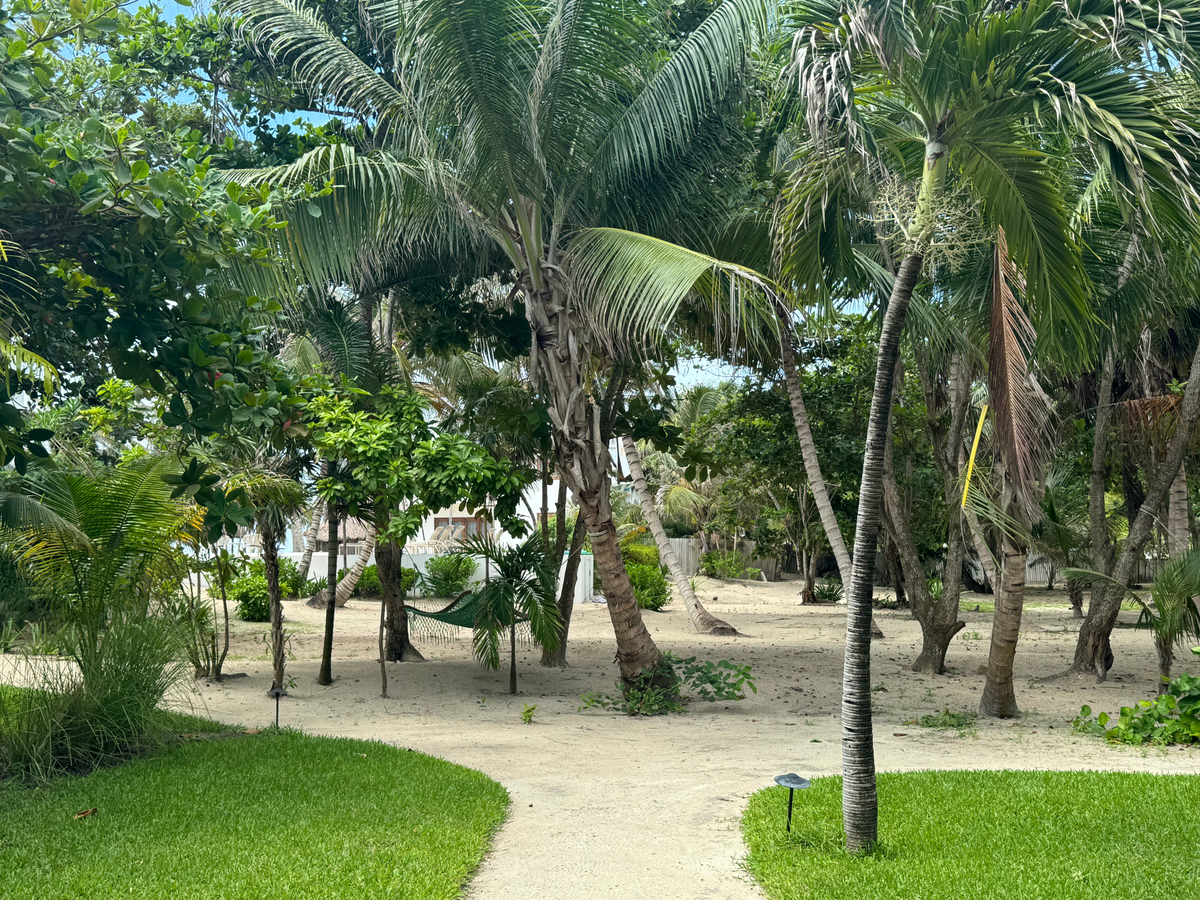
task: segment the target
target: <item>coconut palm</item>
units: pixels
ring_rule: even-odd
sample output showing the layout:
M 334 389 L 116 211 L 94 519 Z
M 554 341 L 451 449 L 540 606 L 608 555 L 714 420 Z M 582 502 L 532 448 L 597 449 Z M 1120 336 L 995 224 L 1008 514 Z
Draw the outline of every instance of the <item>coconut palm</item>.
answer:
M 929 0 L 900 3 L 865 0 L 803 0 L 795 5 L 795 70 L 809 145 L 798 155 L 782 223 L 792 237 L 783 264 L 792 281 L 809 292 L 831 292 L 846 265 L 829 265 L 871 209 L 891 206 L 898 214 L 880 220 L 894 235 L 888 248 L 899 261 L 883 317 L 855 535 L 861 546 L 873 547 L 878 532 L 885 447 L 900 339 L 911 298 L 927 262 L 960 239 L 956 206 L 972 206 L 986 231 L 1005 230 L 1014 265 L 1025 281 L 1026 300 L 1053 327 L 1042 331 L 1047 341 L 1065 340 L 1062 324 L 1089 320 L 1079 245 L 1052 149 L 1054 136 L 1065 134 L 1095 151 L 1095 159 L 1127 208 L 1143 210 L 1148 225 L 1154 216 L 1146 197 L 1156 187 L 1177 192 L 1188 190 L 1172 132 L 1155 96 L 1158 83 L 1147 46 L 1191 60 L 1187 37 L 1200 10 L 1185 2 L 1149 9 L 1133 3 L 1054 0 L 998 5 L 986 0 L 966 0 L 951 7 Z M 874 553 L 856 553 L 850 586 L 843 694 L 843 811 L 848 847 L 859 850 L 877 840 L 877 805 L 870 706 L 870 622 Z
M 244 16 L 240 28 L 269 55 L 292 61 L 292 75 L 316 93 L 373 121 L 374 156 L 353 158 L 346 150 L 326 151 L 291 168 L 293 175 L 326 170 L 335 153 L 355 167 L 345 178 L 353 188 L 334 194 L 347 214 L 300 221 L 283 246 L 311 251 L 291 254 L 316 281 L 361 279 L 366 256 L 382 260 L 473 237 L 501 251 L 516 277 L 533 336 L 528 371 L 553 420 L 558 471 L 576 498 L 595 552 L 618 645 L 618 663 L 627 684 L 643 669 L 656 667 L 662 656 L 644 625 L 621 560 L 609 499 L 611 411 L 597 401 L 608 393 L 600 382 L 621 342 L 644 340 L 670 322 L 684 300 L 698 295 L 717 318 L 744 315 L 757 295 L 730 289 L 731 282 L 761 283 L 751 273 L 699 253 L 612 226 L 636 221 L 636 202 L 644 192 L 655 190 L 736 78 L 755 34 L 767 26 L 774 4 L 760 0 L 725 0 L 685 35 L 672 35 L 651 7 L 633 8 L 600 0 L 555 0 L 534 5 L 514 0 L 392 0 L 364 7 L 364 33 L 377 36 L 377 53 L 391 64 L 385 74 L 354 56 L 313 13 L 292 0 L 234 0 L 229 11 Z

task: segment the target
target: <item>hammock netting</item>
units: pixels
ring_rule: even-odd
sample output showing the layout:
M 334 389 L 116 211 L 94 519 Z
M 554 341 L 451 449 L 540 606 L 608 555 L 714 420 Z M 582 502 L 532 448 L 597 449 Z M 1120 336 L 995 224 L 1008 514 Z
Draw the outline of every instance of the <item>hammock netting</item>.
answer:
M 410 598 L 405 600 L 410 635 L 414 639 L 419 638 L 439 645 L 461 640 L 464 634 L 474 629 L 478 597 L 474 594 L 466 594 L 448 606 L 442 605 L 433 607 L 442 601 L 432 598 Z M 523 648 L 532 648 L 534 644 L 527 619 L 518 619 L 516 633 Z

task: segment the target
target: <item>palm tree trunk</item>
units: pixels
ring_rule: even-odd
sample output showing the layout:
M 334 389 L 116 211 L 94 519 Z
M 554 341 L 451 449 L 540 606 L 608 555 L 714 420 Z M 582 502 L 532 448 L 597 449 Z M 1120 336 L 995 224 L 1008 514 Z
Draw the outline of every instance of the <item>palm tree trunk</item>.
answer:
M 1188 551 L 1189 545 L 1188 511 L 1188 493 L 1186 465 L 1181 463 L 1177 474 L 1170 488 L 1168 499 L 1167 529 L 1168 551 L 1172 559 L 1185 555 Z
M 981 525 L 975 512 L 970 509 L 963 509 L 963 516 L 971 533 L 973 543 L 983 569 L 985 577 L 993 593 L 999 591 L 999 573 L 997 569 L 996 562 L 984 538 Z
M 1177 412 L 1175 430 L 1168 444 L 1160 467 L 1152 479 L 1110 576 L 1119 584 L 1128 584 L 1135 571 L 1135 567 L 1152 533 L 1159 509 L 1168 495 L 1200 417 L 1200 343 L 1198 343 L 1184 395 Z M 1119 590 L 1093 590 L 1089 600 L 1087 616 L 1080 630 L 1071 672 L 1094 672 L 1099 681 L 1104 681 L 1112 662 L 1110 636 L 1116 622 L 1124 592 Z
M 1066 582 L 1066 588 L 1073 618 L 1083 618 L 1083 591 L 1080 582 L 1074 579 L 1068 579 Z
M 321 662 L 317 682 L 321 685 L 332 684 L 331 661 L 336 609 L 335 601 L 337 578 L 338 524 L 335 505 L 331 502 L 328 509 L 328 540 L 327 587 L 324 592 L 326 615 L 324 636 Z
M 354 563 L 337 584 L 335 602 L 338 607 L 344 606 L 350 598 L 362 575 L 375 548 L 377 530 L 375 524 L 369 524 L 366 538 L 357 555 Z
M 1097 408 L 1095 417 L 1091 467 L 1089 483 L 1089 535 L 1092 548 L 1094 570 L 1106 574 L 1110 571 L 1113 550 L 1108 532 L 1105 497 L 1108 478 L 1107 445 L 1112 415 L 1112 391 L 1115 374 L 1115 356 L 1111 345 L 1106 352 L 1100 375 Z
M 995 593 L 994 615 L 986 680 L 979 711 L 981 715 L 1008 718 L 1015 717 L 1018 713 L 1013 680 L 1013 666 L 1023 608 L 1028 550 L 1015 544 L 1009 537 L 1005 535 L 1002 546 L 1004 569 L 1000 584 Z
M 513 616 L 514 619 L 509 628 L 510 634 L 510 659 L 509 690 L 510 694 L 517 695 L 517 675 L 516 652 L 516 639 L 515 630 L 516 626 L 515 617 L 516 614 L 514 609 Z
M 899 268 L 881 328 L 874 387 L 867 431 L 855 540 L 861 551 L 855 554 L 847 600 L 847 616 L 842 699 L 843 816 L 847 848 L 853 853 L 873 846 L 878 840 L 878 807 L 872 726 L 870 660 L 874 562 L 879 528 L 885 450 L 889 428 L 896 366 L 907 309 L 924 260 L 920 252 L 908 255 Z
M 285 673 L 285 653 L 282 620 L 282 592 L 280 587 L 279 576 L 278 538 L 270 522 L 260 522 L 260 530 L 265 579 L 267 583 L 270 605 L 271 643 L 273 670 L 273 678 L 272 689 L 283 690 Z
M 309 575 L 309 570 L 322 518 L 322 511 L 319 504 L 314 510 L 310 524 L 304 536 L 305 542 L 303 551 L 299 566 L 301 577 L 307 579 Z
M 662 655 L 646 629 L 621 557 L 610 505 L 610 446 L 616 406 L 625 382 L 611 367 L 604 398 L 593 397 L 586 362 L 592 358 L 585 331 L 577 326 L 578 306 L 567 301 L 560 288 L 547 287 L 541 260 L 534 258 L 528 272 L 531 286 L 526 289 L 526 310 L 531 328 L 530 381 L 541 390 L 555 432 L 556 470 L 575 496 L 593 546 L 617 643 L 617 658 L 623 683 L 631 686 L 644 668 L 663 674 Z
M 580 514 L 584 519 L 588 535 L 591 539 L 595 563 L 599 570 L 609 613 L 617 641 L 617 660 L 622 681 L 628 686 L 634 685 L 643 670 L 656 668 L 663 657 L 644 624 L 621 556 L 617 532 L 605 496 L 600 500 L 580 494 Z
M 633 439 L 629 435 L 621 438 L 634 488 L 638 495 L 642 510 L 658 548 L 661 560 L 667 567 L 683 600 L 693 627 L 698 634 L 738 635 L 735 628 L 708 613 L 695 593 L 681 566 L 662 525 L 655 502 L 646 482 L 639 452 Z
M 574 597 L 582 551 L 582 545 L 587 536 L 582 514 L 577 519 L 573 530 L 569 554 L 563 573 L 558 602 L 560 617 L 560 632 L 558 644 L 553 651 L 543 645 L 541 666 L 563 668 L 568 666 L 566 652 L 569 629 L 573 609 Z
M 780 304 L 776 304 L 776 310 L 781 326 L 781 355 L 785 384 L 791 407 L 806 473 L 822 525 L 838 566 L 841 578 L 845 581 L 852 569 L 852 562 L 824 482 L 804 402 L 801 384 L 792 341 L 791 321 Z

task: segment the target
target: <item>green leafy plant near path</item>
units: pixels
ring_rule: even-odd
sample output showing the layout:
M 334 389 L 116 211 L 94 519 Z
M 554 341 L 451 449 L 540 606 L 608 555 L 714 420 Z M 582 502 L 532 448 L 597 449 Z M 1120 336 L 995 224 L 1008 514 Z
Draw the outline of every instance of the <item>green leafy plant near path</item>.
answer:
M 809 790 L 796 792 L 792 833 L 785 832 L 788 791 L 774 786 L 752 795 L 741 826 L 749 852 L 745 864 L 770 900 L 894 900 L 898 898 L 986 898 L 990 900 L 1084 900 L 1098 896 L 1162 900 L 1195 895 L 1195 868 L 1163 848 L 1194 848 L 1200 841 L 1200 819 L 1193 814 L 1200 776 L 1161 776 L 1145 774 L 1085 772 L 926 772 L 879 775 L 881 834 L 887 836 L 872 854 L 847 855 L 842 832 L 841 778 L 816 778 Z
M 1093 720 L 1091 707 L 1085 705 L 1073 723 L 1074 730 L 1079 733 L 1102 735 L 1112 742 L 1135 745 L 1148 743 L 1161 745 L 1200 743 L 1200 677 L 1185 674 L 1167 682 L 1165 690 L 1155 700 L 1140 700 L 1134 707 L 1122 707 L 1118 718 L 1114 720 L 1106 713 L 1102 712 Z M 1200 646 L 1191 650 L 1200 657 Z
M 63 777 L 36 791 L 13 787 L 0 791 L 0 838 L 4 859 L 0 888 L 6 900 L 63 900 L 71 898 L 154 900 L 184 894 L 193 900 L 239 900 L 265 896 L 339 898 L 389 897 L 440 900 L 458 897 L 505 815 L 508 799 L 503 787 L 480 773 L 390 745 L 273 730 L 255 735 L 210 735 L 83 777 Z M 75 814 L 96 810 L 80 820 Z
M 634 685 L 617 697 L 590 691 L 582 695 L 580 710 L 593 708 L 617 710 L 632 715 L 651 716 L 684 711 L 686 707 L 677 687 L 672 689 L 659 686 L 664 683 L 684 686 L 692 691 L 698 699 L 712 702 L 740 700 L 745 698 L 745 688 L 757 694 L 756 686 L 750 675 L 752 667 L 725 660 L 698 662 L 695 656 L 680 660 L 668 651 L 659 665 L 673 670 L 674 678 L 663 679 L 661 671 L 645 669 Z M 622 683 L 618 680 L 616 687 L 621 691 Z

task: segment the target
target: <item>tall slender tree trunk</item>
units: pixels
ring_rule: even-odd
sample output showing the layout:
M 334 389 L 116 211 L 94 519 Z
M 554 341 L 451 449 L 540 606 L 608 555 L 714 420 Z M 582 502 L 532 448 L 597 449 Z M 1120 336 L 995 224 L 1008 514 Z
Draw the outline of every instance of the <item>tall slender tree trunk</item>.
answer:
M 1200 344 L 1198 344 L 1192 363 L 1186 389 L 1176 414 L 1175 431 L 1168 444 L 1159 469 L 1152 477 L 1147 491 L 1112 570 L 1111 576 L 1118 584 L 1127 584 L 1136 571 L 1136 566 L 1152 533 L 1159 509 L 1168 495 L 1200 416 Z M 1087 616 L 1080 630 L 1071 672 L 1094 672 L 1099 680 L 1104 681 L 1112 663 L 1110 636 L 1119 614 L 1123 591 L 1093 590 L 1089 601 Z
M 643 513 L 658 548 L 661 560 L 667 567 L 684 602 L 691 624 L 697 633 L 708 634 L 733 635 L 739 633 L 731 625 L 709 614 L 695 593 L 681 566 L 662 525 L 655 503 L 646 481 L 639 452 L 633 439 L 629 435 L 621 438 L 633 484 L 638 496 Z
M 855 538 L 859 551 L 855 554 L 847 600 L 847 626 L 845 648 L 842 705 L 843 815 L 847 848 L 853 853 L 876 844 L 878 836 L 878 811 L 871 709 L 870 653 L 874 566 L 883 490 L 884 457 L 890 420 L 896 366 L 907 308 L 921 271 L 923 256 L 918 252 L 906 256 L 897 274 L 881 328 L 873 394 L 868 423 Z
M 313 512 L 310 524 L 304 535 L 304 546 L 299 564 L 301 575 L 305 580 L 309 578 L 309 570 L 322 518 L 322 509 L 319 503 Z
M 279 575 L 278 537 L 269 521 L 260 522 L 260 530 L 265 579 L 267 583 L 270 607 L 271 644 L 273 667 L 273 678 L 272 689 L 284 690 L 285 672 L 285 653 L 283 627 L 282 598 Z
M 1107 446 L 1112 416 L 1112 391 L 1115 374 L 1115 355 L 1111 345 L 1106 351 L 1099 378 L 1097 407 L 1095 417 L 1091 467 L 1089 481 L 1089 534 L 1092 550 L 1094 571 L 1106 574 L 1111 570 L 1113 550 L 1108 530 L 1105 498 L 1108 478 Z
M 337 563 L 338 541 L 338 518 L 334 504 L 330 503 L 327 512 L 328 534 L 327 587 L 324 593 L 326 614 L 321 663 L 317 680 L 319 685 L 328 685 L 332 683 L 331 664 L 336 608 Z
M 1172 559 L 1185 555 L 1189 548 L 1188 505 L 1188 491 L 1186 467 L 1182 462 L 1170 489 L 1168 499 L 1167 530 L 1168 552 Z
M 792 323 L 783 306 L 777 302 L 776 310 L 781 326 L 781 357 L 785 383 L 806 473 L 822 525 L 839 569 L 839 574 L 843 581 L 847 580 L 852 568 L 852 561 L 831 503 L 826 485 L 822 475 L 813 437 L 803 398 L 802 388 L 792 340 Z
M 574 597 L 582 551 L 582 547 L 587 534 L 583 516 L 579 515 L 574 526 L 568 558 L 564 567 L 558 602 L 561 629 L 558 643 L 554 651 L 543 646 L 541 662 L 542 666 L 563 668 L 568 666 L 567 657 L 567 642 L 574 601 Z
M 1013 667 L 1023 608 L 1028 551 L 1005 536 L 1002 546 L 1004 567 L 1000 585 L 995 595 L 994 615 L 986 680 L 979 711 L 981 715 L 1008 718 L 1018 715 L 1013 678 Z

